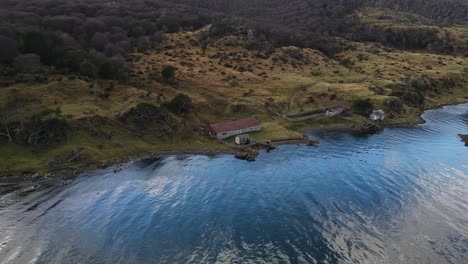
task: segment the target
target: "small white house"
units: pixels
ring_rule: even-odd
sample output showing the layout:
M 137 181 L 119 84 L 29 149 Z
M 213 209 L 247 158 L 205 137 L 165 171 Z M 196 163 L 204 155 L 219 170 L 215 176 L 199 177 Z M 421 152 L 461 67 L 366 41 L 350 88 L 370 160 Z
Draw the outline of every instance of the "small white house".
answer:
M 239 135 L 235 137 L 235 143 L 238 145 L 245 145 L 249 144 L 253 142 L 252 138 L 248 135 L 250 134 L 241 134 L 243 135 Z
M 373 110 L 373 111 L 370 116 L 370 119 L 374 121 L 379 121 L 384 120 L 385 116 L 385 112 L 381 109 L 377 110 Z
M 339 115 L 343 113 L 345 109 L 342 107 L 338 107 L 336 108 L 330 109 L 325 112 L 325 115 L 331 117 Z

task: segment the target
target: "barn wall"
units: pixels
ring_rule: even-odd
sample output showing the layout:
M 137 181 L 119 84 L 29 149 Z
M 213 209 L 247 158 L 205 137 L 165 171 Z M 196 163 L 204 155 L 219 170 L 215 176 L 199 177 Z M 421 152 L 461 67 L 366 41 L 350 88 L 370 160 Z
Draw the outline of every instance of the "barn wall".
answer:
M 252 127 L 244 129 L 236 130 L 223 133 L 220 133 L 216 136 L 218 140 L 224 139 L 233 136 L 238 135 L 255 131 L 257 131 L 261 130 L 261 126 L 254 126 L 256 127 Z

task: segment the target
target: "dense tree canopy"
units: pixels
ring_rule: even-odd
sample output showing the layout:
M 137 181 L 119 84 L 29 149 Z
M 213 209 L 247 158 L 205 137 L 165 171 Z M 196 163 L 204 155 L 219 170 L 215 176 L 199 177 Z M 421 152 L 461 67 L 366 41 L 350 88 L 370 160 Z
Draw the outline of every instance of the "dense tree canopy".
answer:
M 0 36 L 0 62 L 6 63 L 10 62 L 14 59 L 18 52 L 17 45 L 16 41 L 12 39 L 5 36 Z
M 0 4 L 0 63 L 12 63 L 19 54 L 34 54 L 39 57 L 42 64 L 65 72 L 92 73 L 90 65 L 95 66 L 98 78 L 127 79 L 129 66 L 126 60 L 127 54 L 135 50 L 145 51 L 162 42 L 165 33 L 199 29 L 209 24 L 213 24 L 208 36 L 216 36 L 226 34 L 243 34 L 246 38 L 246 44 L 249 48 L 267 51 L 273 46 L 294 46 L 315 48 L 330 56 L 344 49 L 338 38 L 350 38 L 354 40 L 374 41 L 404 49 L 421 49 L 442 51 L 446 53 L 457 52 L 466 47 L 455 47 L 450 44 L 453 37 L 448 32 L 442 40 L 440 27 L 416 28 L 383 30 L 358 23 L 353 17 L 353 10 L 366 5 L 391 7 L 395 9 L 418 13 L 442 23 L 467 23 L 468 12 L 467 3 L 461 0 L 426 1 L 392 0 L 388 1 L 370 0 L 237 0 L 233 1 L 217 0 L 134 0 L 130 1 L 88 0 L 59 1 L 55 0 L 2 0 Z

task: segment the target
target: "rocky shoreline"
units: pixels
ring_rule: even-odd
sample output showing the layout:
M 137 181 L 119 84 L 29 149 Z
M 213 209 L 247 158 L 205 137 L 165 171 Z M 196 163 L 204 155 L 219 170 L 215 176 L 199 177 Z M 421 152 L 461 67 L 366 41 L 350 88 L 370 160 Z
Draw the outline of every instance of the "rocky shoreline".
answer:
M 119 159 L 110 160 L 103 163 L 89 165 L 79 169 L 75 168 L 62 168 L 46 172 L 23 172 L 18 175 L 8 175 L 8 172 L 0 177 L 0 186 L 23 183 L 41 183 L 57 181 L 68 182 L 81 175 L 98 170 L 114 167 L 114 172 L 120 171 L 122 166 L 137 161 L 145 159 L 156 159 L 176 155 L 180 156 L 187 155 L 204 155 L 208 156 L 223 155 L 231 155 L 239 159 L 249 161 L 254 161 L 259 154 L 259 149 L 265 146 L 255 146 L 257 147 L 238 149 L 234 148 L 194 149 L 164 150 L 160 150 L 149 153 L 143 153 Z M 320 143 L 310 138 L 306 135 L 310 133 L 329 132 L 334 131 L 355 133 L 360 131 L 358 127 L 344 126 L 325 126 L 327 127 L 311 128 L 303 131 L 304 138 L 287 139 L 271 142 L 275 146 L 279 145 L 298 144 L 305 144 L 311 146 L 316 146 Z
M 55 181 L 61 181 L 65 182 L 70 181 L 80 175 L 106 168 L 115 167 L 114 171 L 118 172 L 124 164 L 129 164 L 133 162 L 145 159 L 156 159 L 174 155 L 204 155 L 208 156 L 223 155 L 231 155 L 243 160 L 254 161 L 259 154 L 259 149 L 266 146 L 257 146 L 253 148 L 228 148 L 190 149 L 168 150 L 160 150 L 148 153 L 148 152 L 119 159 L 110 160 L 99 164 L 92 164 L 79 169 L 75 168 L 62 168 L 46 172 L 17 172 L 9 173 L 4 171 L 0 173 L 0 186 L 23 183 L 35 183 Z M 305 144 L 309 146 L 317 146 L 319 142 L 309 138 L 306 134 L 315 133 L 338 132 L 348 133 L 367 134 L 374 134 L 384 130 L 385 127 L 413 127 L 426 122 L 421 116 L 421 122 L 405 124 L 406 123 L 383 126 L 377 125 L 370 123 L 365 123 L 358 126 L 350 126 L 336 125 L 310 128 L 303 131 L 304 138 L 300 139 L 299 138 L 274 141 L 273 146 L 279 145 L 296 144 Z M 463 142 L 468 146 L 468 135 L 459 135 Z M 268 151 L 276 147 L 271 147 Z M 438 108 L 444 107 L 440 105 Z
M 358 131 L 358 129 L 352 127 L 338 126 L 326 126 L 328 127 L 306 129 L 303 133 L 304 137 L 302 138 L 287 139 L 272 141 L 270 148 L 263 144 L 245 148 L 228 148 L 192 149 L 166 150 L 160 150 L 148 153 L 143 153 L 119 159 L 110 160 L 102 163 L 89 165 L 82 168 L 61 168 L 45 172 L 23 172 L 18 175 L 8 175 L 8 173 L 0 176 L 0 186 L 24 183 L 44 183 L 57 181 L 68 182 L 81 175 L 98 170 L 114 167 L 114 172 L 119 172 L 124 165 L 137 161 L 147 159 L 157 159 L 169 156 L 200 155 L 212 156 L 221 155 L 230 155 L 242 160 L 251 161 L 255 161 L 259 154 L 259 149 L 265 149 L 269 151 L 274 149 L 279 145 L 302 144 L 315 147 L 319 145 L 319 142 L 312 139 L 307 136 L 308 133 L 333 131 L 352 132 Z

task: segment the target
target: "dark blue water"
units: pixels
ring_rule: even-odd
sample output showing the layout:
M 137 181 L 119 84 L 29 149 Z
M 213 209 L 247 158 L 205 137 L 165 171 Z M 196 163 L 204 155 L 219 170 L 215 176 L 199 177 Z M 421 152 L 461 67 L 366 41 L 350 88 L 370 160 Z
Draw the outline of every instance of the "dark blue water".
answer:
M 281 146 L 275 151 L 261 154 L 256 162 L 250 163 L 234 159 L 230 156 L 172 156 L 160 160 L 142 161 L 129 165 L 116 175 L 111 169 L 84 176 L 67 185 L 43 186 L 34 191 L 27 184 L 0 191 L 0 263 L 268 263 L 468 263 L 468 150 L 457 137 L 458 133 L 468 133 L 468 124 L 462 117 L 468 110 L 467 104 L 427 112 L 423 117 L 429 122 L 416 128 L 393 128 L 375 136 L 359 137 L 342 133 L 326 133 L 313 135 L 322 141 L 318 148 L 295 145 Z

